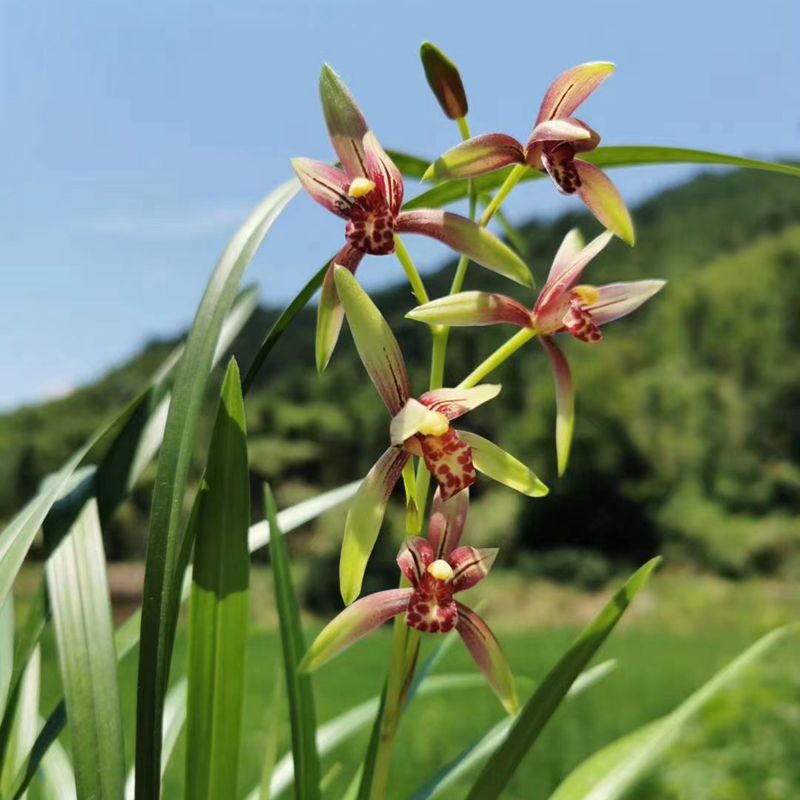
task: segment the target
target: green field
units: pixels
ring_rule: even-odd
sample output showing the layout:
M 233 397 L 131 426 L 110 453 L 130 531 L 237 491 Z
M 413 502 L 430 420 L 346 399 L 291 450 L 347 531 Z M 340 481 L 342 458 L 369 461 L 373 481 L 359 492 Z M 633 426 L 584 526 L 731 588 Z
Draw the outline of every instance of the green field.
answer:
M 598 660 L 618 659 L 616 670 L 559 711 L 505 795 L 518 800 L 545 797 L 578 762 L 605 743 L 668 711 L 766 630 L 797 617 L 799 589 L 785 583 L 757 581 L 733 583 L 702 576 L 664 574 L 637 601 L 626 620 L 602 649 Z M 638 799 L 789 800 L 800 792 L 800 650 L 797 638 L 789 641 L 711 705 L 672 752 L 662 769 L 632 795 Z M 516 574 L 500 574 L 491 592 L 483 595 L 486 616 L 496 628 L 517 675 L 540 678 L 569 644 L 582 623 L 598 608 L 607 594 L 586 595 L 546 582 L 523 582 Z M 391 785 L 393 798 L 408 798 L 432 775 L 502 716 L 500 707 L 489 690 L 479 689 L 418 698 L 402 724 Z M 253 635 L 250 641 L 243 764 L 238 797 L 243 797 L 258 781 L 280 652 L 269 599 L 269 575 L 258 569 L 253 576 Z M 391 638 L 385 630 L 320 671 L 315 678 L 319 718 L 324 721 L 379 692 Z M 325 762 L 326 769 L 340 761 L 343 769 L 325 796 L 340 798 L 366 745 L 366 731 L 337 749 Z M 131 748 L 135 697 L 135 659 L 129 656 L 122 669 L 124 711 L 131 730 L 127 744 Z M 457 641 L 437 672 L 473 673 L 474 666 Z M 166 798 L 181 797 L 183 755 L 180 743 L 167 777 Z M 46 710 L 59 688 L 51 645 L 45 653 L 44 706 Z M 174 665 L 180 673 L 185 662 L 184 639 L 179 638 Z M 288 748 L 288 724 L 284 707 L 280 750 Z M 445 796 L 459 799 L 466 793 L 460 788 Z M 515 604 L 520 613 L 510 614 L 510 604 Z

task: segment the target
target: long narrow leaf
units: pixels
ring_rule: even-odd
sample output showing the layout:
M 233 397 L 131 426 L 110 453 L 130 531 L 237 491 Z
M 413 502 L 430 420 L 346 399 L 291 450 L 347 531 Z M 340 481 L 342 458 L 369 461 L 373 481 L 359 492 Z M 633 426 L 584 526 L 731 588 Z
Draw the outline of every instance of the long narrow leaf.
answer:
M 278 610 L 285 672 L 285 678 L 291 725 L 294 773 L 298 778 L 296 785 L 296 797 L 300 800 L 317 800 L 320 796 L 320 763 L 315 741 L 316 721 L 311 676 L 298 673 L 297 667 L 306 649 L 300 618 L 298 601 L 294 591 L 285 541 L 281 535 L 276 535 L 271 538 L 270 546 L 276 606 Z M 265 505 L 271 532 L 279 532 L 275 501 L 268 485 L 265 489 Z
M 239 371 L 233 359 L 226 374 L 208 457 L 195 541 L 190 603 L 185 788 L 189 800 L 209 800 L 229 798 L 237 786 L 244 696 L 245 656 L 247 639 L 250 559 L 247 543 L 250 509 L 250 499 L 245 417 Z
M 0 606 L 0 718 L 4 715 L 11 685 L 14 662 L 14 632 L 15 624 L 13 595 L 9 595 Z M 3 760 L 0 756 L 0 764 Z
M 293 179 L 272 192 L 258 207 L 235 235 L 223 254 L 210 280 L 187 338 L 186 347 L 177 372 L 158 465 L 153 496 L 146 564 L 138 678 L 136 756 L 136 797 L 140 800 L 152 800 L 160 796 L 160 757 L 163 702 L 168 682 L 172 643 L 170 636 L 174 628 L 172 601 L 181 587 L 174 585 L 180 578 L 175 574 L 183 522 L 183 501 L 209 374 L 224 318 L 233 303 L 239 283 L 247 266 L 272 225 L 299 188 L 299 183 Z
M 792 625 L 773 631 L 760 639 L 724 668 L 667 716 L 617 740 L 588 758 L 563 781 L 551 796 L 551 800 L 618 800 L 653 768 L 664 754 L 680 737 L 685 727 L 711 699 L 739 678 L 744 671 L 790 635 L 799 633 L 800 626 Z
M 43 759 L 39 770 L 40 788 L 42 800 L 77 800 L 77 796 L 74 772 L 66 750 L 59 742 L 55 742 Z
M 119 798 L 123 795 L 125 775 L 123 733 L 110 601 L 107 584 L 102 535 L 96 501 L 91 501 L 83 509 L 68 535 L 61 540 L 48 559 L 45 568 L 69 723 L 78 794 L 83 798 Z
M 436 774 L 434 778 L 413 796 L 413 800 L 430 800 L 440 796 L 442 792 L 458 783 L 475 767 L 498 748 L 504 740 L 515 721 L 513 717 L 507 717 L 501 720 L 479 739 Z M 580 674 L 573 683 L 566 695 L 567 698 L 575 697 L 592 686 L 611 672 L 615 668 L 616 662 L 610 659 Z
M 288 533 L 316 517 L 350 500 L 360 484 L 355 482 L 327 492 L 283 510 L 277 516 L 278 530 Z M 24 791 L 33 777 L 44 755 L 66 725 L 66 711 L 63 701 L 57 703 L 55 708 L 48 718 L 18 774 L 14 784 L 14 792 Z M 122 659 L 137 646 L 139 640 L 141 613 L 140 609 L 129 617 L 116 631 L 115 640 L 118 659 Z M 270 541 L 270 528 L 268 522 L 260 522 L 251 526 L 249 534 L 249 545 L 251 552 Z M 187 574 L 182 589 L 181 599 L 187 599 L 190 588 L 190 580 Z M 180 726 L 184 723 L 181 717 Z M 185 703 L 183 710 L 185 717 Z
M 671 164 L 691 164 L 728 166 L 774 172 L 800 178 L 800 167 L 778 163 L 738 157 L 714 152 L 672 147 L 648 146 L 617 146 L 600 148 L 590 153 L 582 153 L 581 158 L 598 166 L 609 168 Z M 404 207 L 409 210 L 417 208 L 439 208 L 469 197 L 468 180 L 455 180 L 441 184 L 409 201 Z M 473 180 L 476 190 L 480 194 L 497 190 L 508 175 L 509 170 L 502 170 Z M 535 180 L 544 177 L 543 173 L 529 169 L 523 177 L 523 181 Z
M 499 796 L 563 699 L 572 684 L 608 636 L 633 599 L 645 585 L 660 559 L 656 558 L 648 562 L 633 574 L 612 599 L 583 632 L 548 674 L 518 715 L 511 729 L 499 748 L 485 765 L 468 795 L 468 800 L 491 800 Z

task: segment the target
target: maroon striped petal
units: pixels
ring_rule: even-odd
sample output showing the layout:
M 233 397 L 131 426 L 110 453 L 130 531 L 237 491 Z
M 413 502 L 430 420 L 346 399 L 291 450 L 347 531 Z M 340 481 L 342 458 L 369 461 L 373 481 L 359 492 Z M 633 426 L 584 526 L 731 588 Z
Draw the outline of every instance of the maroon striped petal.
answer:
M 400 448 L 391 447 L 385 452 L 368 473 L 358 490 L 347 514 L 340 558 L 340 589 L 345 604 L 351 604 L 360 594 L 365 569 L 381 527 L 390 496 L 410 456 Z
M 501 392 L 501 386 L 493 384 L 483 384 L 469 389 L 457 388 L 446 388 L 434 390 L 427 392 L 420 397 L 419 402 L 430 410 L 443 414 L 449 420 L 454 420 L 494 398 Z
M 461 592 L 473 587 L 487 575 L 499 551 L 495 548 L 489 549 L 483 549 L 467 546 L 454 549 L 447 558 L 454 572 L 451 582 L 454 592 Z
M 544 98 L 536 121 L 537 125 L 544 121 L 564 117 L 570 117 L 573 113 L 615 70 L 615 65 L 609 62 L 593 62 L 579 65 L 565 72 L 556 79 L 548 90 Z
M 524 163 L 524 151 L 520 142 L 506 134 L 494 133 L 474 137 L 450 149 L 429 166 L 423 176 L 422 180 L 440 179 L 445 180 L 471 178 L 490 173 L 514 164 Z
M 417 587 L 424 575 L 427 568 L 436 558 L 432 545 L 422 537 L 414 536 L 406 539 L 396 559 L 398 565 L 405 576 L 413 586 Z
M 531 311 L 517 301 L 501 294 L 476 291 L 470 291 L 445 296 L 416 307 L 406 314 L 408 318 L 431 325 L 462 326 L 481 326 L 507 323 L 522 327 L 531 327 Z
M 579 243 L 579 234 L 575 231 L 571 231 L 567 236 L 558 252 L 548 279 L 539 296 L 534 308 L 534 323 L 536 314 L 546 312 L 546 306 L 553 301 L 557 301 L 560 296 L 578 281 L 583 271 L 592 259 L 606 247 L 613 237 L 611 233 L 607 231 L 601 234 L 572 256 L 571 260 L 567 260 Z
M 458 621 L 456 627 L 470 653 L 500 701 L 509 714 L 516 714 L 519 706 L 513 675 L 502 650 L 497 640 L 483 619 L 468 607 L 457 601 Z
M 436 554 L 436 558 L 445 558 L 459 545 L 466 522 L 469 506 L 469 489 L 466 488 L 444 501 L 438 488 L 433 498 L 428 530 L 428 540 Z
M 581 184 L 578 192 L 583 201 L 596 218 L 609 230 L 631 246 L 635 245 L 635 235 L 633 223 L 629 212 L 619 192 L 610 179 L 599 168 L 594 165 L 576 158 L 574 164 Z
M 620 318 L 632 312 L 657 293 L 667 283 L 662 280 L 642 280 L 631 282 L 620 282 L 597 287 L 599 298 L 596 302 L 587 307 L 597 325 L 603 325 Z
M 316 363 L 319 372 L 325 371 L 336 345 L 341 329 L 344 313 L 335 285 L 334 274 L 334 267 L 338 265 L 354 273 L 361 261 L 364 254 L 347 244 L 333 260 L 324 278 L 318 308 L 315 347 Z
M 335 267 L 334 276 L 339 297 L 344 308 L 359 355 L 372 381 L 391 414 L 396 415 L 404 406 L 410 395 L 410 383 L 404 360 L 397 341 L 388 324 L 367 294 L 348 270 Z
M 413 590 L 409 588 L 403 588 L 384 591 L 369 595 L 352 604 L 331 621 L 316 638 L 298 666 L 298 671 L 307 673 L 315 670 L 392 618 L 404 612 L 407 608 Z
M 516 282 L 529 287 L 533 286 L 533 280 L 528 268 L 516 253 L 487 230 L 467 218 L 448 212 L 424 209 L 400 213 L 396 221 L 396 232 L 401 233 L 413 233 L 427 236 L 442 242 L 457 252 L 467 256 L 473 261 Z
M 312 198 L 329 211 L 345 219 L 349 219 L 353 203 L 352 199 L 348 194 L 350 179 L 342 170 L 320 161 L 304 158 L 294 158 L 291 163 L 302 185 Z
M 591 128 L 580 120 L 571 117 L 565 118 L 547 120 L 536 125 L 527 144 L 527 149 L 546 141 L 563 141 L 582 146 L 591 143 L 592 147 L 587 149 L 594 149 L 600 141 L 599 135 Z
M 557 344 L 548 336 L 541 336 L 540 341 L 551 363 L 554 379 L 557 411 L 556 426 L 556 444 L 558 471 L 559 476 L 563 475 L 567 467 L 574 428 L 574 390 L 570 367 L 566 359 Z
M 373 132 L 369 131 L 363 138 L 363 145 L 366 156 L 366 165 L 369 177 L 375 184 L 378 190 L 384 198 L 393 215 L 399 213 L 403 201 L 404 189 L 403 179 L 399 170 L 381 146 Z
M 336 72 L 326 64 L 321 71 L 319 87 L 323 111 L 332 144 L 347 174 L 351 179 L 357 177 L 368 177 L 366 166 L 366 158 L 363 147 L 363 139 L 368 130 L 367 122 L 347 87 Z

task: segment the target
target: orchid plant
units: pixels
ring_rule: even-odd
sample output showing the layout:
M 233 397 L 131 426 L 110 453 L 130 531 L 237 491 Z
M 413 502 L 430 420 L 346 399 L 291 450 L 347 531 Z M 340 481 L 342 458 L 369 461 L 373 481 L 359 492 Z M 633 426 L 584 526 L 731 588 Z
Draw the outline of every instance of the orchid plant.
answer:
M 496 800 L 562 700 L 598 677 L 585 668 L 657 565 L 654 558 L 629 579 L 526 698 L 489 624 L 462 597 L 488 575 L 498 551 L 471 545 L 466 529 L 471 492 L 479 473 L 538 502 L 549 490 L 534 471 L 494 442 L 454 425 L 497 397 L 502 387 L 484 380 L 536 337 L 542 343 L 555 379 L 557 472 L 566 471 L 575 417 L 572 372 L 556 339 L 569 336 L 596 347 L 607 323 L 628 315 L 663 288 L 664 281 L 650 279 L 593 286 L 579 283 L 586 268 L 616 237 L 634 245 L 634 227 L 621 195 L 598 166 L 685 161 L 772 170 L 800 177 L 800 168 L 704 152 L 648 147 L 598 150 L 600 136 L 573 114 L 615 70 L 611 62 L 591 62 L 572 68 L 551 83 L 526 144 L 504 134 L 471 135 L 466 91 L 457 67 L 434 45 L 424 44 L 421 53 L 425 76 L 446 118 L 455 122 L 461 142 L 430 163 L 384 150 L 342 79 L 327 65 L 319 78 L 322 110 L 338 165 L 302 158 L 292 161 L 297 178 L 276 188 L 254 211 L 228 245 L 211 278 L 187 339 L 116 419 L 51 476 L 0 535 L 0 795 L 22 799 L 38 774 L 43 797 L 160 798 L 164 773 L 185 723 L 185 796 L 194 800 L 235 797 L 242 740 L 251 552 L 269 543 L 292 735 L 292 751 L 272 770 L 280 720 L 275 702 L 262 783 L 247 798 L 279 796 L 293 781 L 299 800 L 320 800 L 331 780 L 319 763 L 327 749 L 372 719 L 370 744 L 347 789 L 335 797 L 386 800 L 396 735 L 404 713 L 449 642 L 460 637 L 479 670 L 467 678 L 494 691 L 507 715 L 414 796 L 433 799 L 481 758 L 489 758 L 469 791 L 468 800 Z M 315 360 L 320 372 L 330 362 L 345 319 L 364 368 L 388 412 L 384 451 L 364 478 L 279 513 L 268 486 L 265 491 L 266 517 L 252 526 L 245 395 L 274 344 L 320 287 Z M 344 243 L 325 269 L 305 286 L 271 328 L 243 380 L 233 359 L 225 374 L 202 477 L 194 487 L 191 478 L 212 371 L 258 303 L 252 290 L 235 295 L 245 269 L 276 219 L 302 187 L 321 206 L 345 221 Z M 533 296 L 532 266 L 488 228 L 518 183 L 547 174 L 561 193 L 580 197 L 605 230 L 585 245 L 577 229 L 566 234 L 538 297 Z M 744 666 L 787 634 L 786 629 L 767 635 L 674 712 L 612 744 L 570 775 L 553 798 L 619 797 L 681 733 L 680 726 Z M 349 502 L 340 554 L 339 583 L 345 607 L 307 647 L 285 539 L 287 532 L 343 502 Z M 158 451 L 141 612 L 114 631 L 102 535 L 115 509 L 125 501 Z M 389 620 L 394 620 L 386 680 L 380 695 L 318 728 L 311 674 Z M 414 293 L 407 316 L 429 328 L 431 341 L 430 380 L 414 392 L 399 340 L 355 275 L 364 257 L 396 254 Z M 394 489 L 401 484 L 405 495 L 405 540 L 397 557 L 397 581 L 361 598 L 363 580 Z M 452 327 L 510 325 L 519 329 L 458 382 L 445 382 L 448 340 Z M 434 239 L 459 256 L 449 295 L 432 299 L 401 237 L 408 233 Z M 127 765 L 117 661 L 138 646 L 135 765 Z M 11 591 L 40 529 L 46 554 L 42 582 L 18 632 Z M 40 716 L 40 639 L 46 630 L 54 636 L 64 697 L 43 723 Z M 472 261 L 519 284 L 516 299 L 496 292 L 462 291 Z M 187 676 L 176 681 L 173 653 L 180 606 L 188 599 Z M 401 166 L 408 175 L 442 182 L 406 204 Z M 440 642 L 418 670 L 422 637 Z M 440 209 L 468 197 L 467 217 Z M 66 725 L 69 735 L 70 757 L 59 741 Z M 189 490 L 195 490 L 191 514 L 186 513 Z M 540 369 L 532 359 L 520 368 Z

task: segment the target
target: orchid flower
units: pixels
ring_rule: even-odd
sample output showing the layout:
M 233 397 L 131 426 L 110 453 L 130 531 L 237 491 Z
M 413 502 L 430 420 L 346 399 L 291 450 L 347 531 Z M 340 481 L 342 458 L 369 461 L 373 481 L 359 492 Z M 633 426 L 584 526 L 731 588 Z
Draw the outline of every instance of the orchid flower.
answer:
M 370 298 L 346 268 L 335 267 L 335 282 L 360 358 L 392 417 L 390 425 L 390 445 L 369 472 L 357 493 L 347 516 L 340 563 L 340 585 L 345 603 L 351 603 L 359 594 L 366 564 L 380 529 L 390 495 L 411 455 L 420 457 L 437 483 L 444 501 L 475 482 L 478 471 L 528 496 L 539 497 L 547 493 L 547 487 L 524 464 L 483 437 L 451 427 L 451 422 L 496 396 L 502 387 L 495 385 L 483 385 L 468 389 L 445 388 L 427 392 L 417 399 L 412 397 L 408 372 L 398 344 L 388 324 Z
M 553 338 L 557 334 L 568 333 L 585 342 L 596 344 L 604 338 L 600 327 L 632 312 L 666 285 L 664 280 L 648 280 L 614 283 L 601 286 L 575 285 L 588 263 L 611 241 L 612 235 L 608 230 L 584 247 L 580 232 L 573 229 L 565 237 L 555 257 L 547 281 L 531 311 L 515 300 L 499 294 L 476 292 L 464 292 L 439 299 L 413 309 L 407 316 L 421 322 L 454 326 L 478 326 L 506 323 L 529 329 L 537 334 L 550 360 L 555 379 L 557 407 L 556 441 L 559 475 L 563 474 L 567 465 L 574 424 L 574 392 L 569 365 Z
M 439 492 L 434 498 L 429 526 L 429 538 L 409 537 L 398 555 L 397 563 L 412 586 L 374 593 L 358 600 L 343 611 L 322 630 L 299 665 L 300 671 L 309 672 L 315 670 L 392 618 L 404 613 L 407 626 L 428 633 L 447 633 L 455 628 L 503 705 L 510 714 L 516 713 L 518 705 L 513 676 L 498 642 L 486 623 L 476 612 L 455 599 L 454 595 L 473 587 L 487 575 L 498 550 L 458 546 L 466 520 L 469 498 L 466 488 L 445 502 Z
M 574 67 L 556 79 L 545 94 L 533 131 L 525 145 L 508 135 L 499 133 L 476 136 L 452 148 L 431 165 L 423 178 L 461 179 L 477 177 L 514 164 L 525 165 L 548 174 L 562 194 L 578 194 L 589 209 L 603 225 L 632 246 L 635 238 L 632 220 L 621 196 L 615 186 L 599 168 L 581 159 L 578 154 L 596 149 L 600 141 L 599 134 L 572 114 L 616 69 L 610 62 L 591 62 Z
M 404 184 L 400 171 L 381 146 L 349 91 L 338 75 L 327 65 L 321 70 L 320 89 L 323 110 L 332 144 L 341 162 L 341 168 L 306 158 L 293 159 L 292 164 L 301 184 L 315 201 L 331 212 L 347 221 L 345 232 L 346 244 L 332 261 L 323 283 L 318 312 L 316 354 L 318 369 L 326 367 L 335 346 L 342 325 L 342 309 L 337 297 L 333 277 L 333 266 L 340 265 L 354 273 L 365 255 L 386 255 L 395 252 L 395 235 L 403 233 L 419 234 L 438 240 L 474 261 L 524 285 L 532 286 L 530 271 L 516 253 L 479 225 L 461 216 L 438 210 L 419 209 L 403 213 Z

